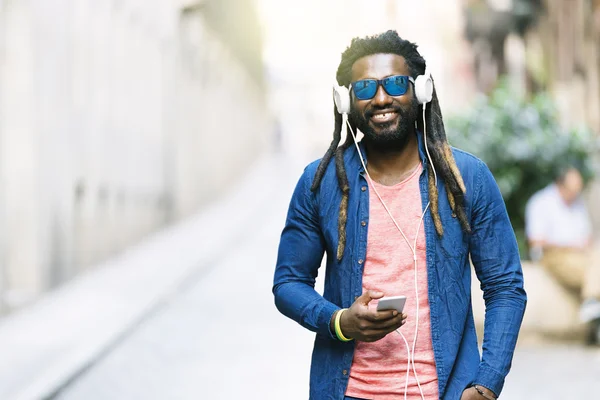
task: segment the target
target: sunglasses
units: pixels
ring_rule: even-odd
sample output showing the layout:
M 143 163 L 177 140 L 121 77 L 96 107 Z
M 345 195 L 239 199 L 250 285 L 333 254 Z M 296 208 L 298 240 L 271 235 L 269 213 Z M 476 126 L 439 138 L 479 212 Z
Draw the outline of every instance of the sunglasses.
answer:
M 358 100 L 368 100 L 373 98 L 377 92 L 379 85 L 383 86 L 386 93 L 391 96 L 399 96 L 404 95 L 408 90 L 409 82 L 415 83 L 413 77 L 402 75 L 395 75 L 380 80 L 374 79 L 367 79 L 356 81 L 351 83 L 351 87 L 355 95 Z

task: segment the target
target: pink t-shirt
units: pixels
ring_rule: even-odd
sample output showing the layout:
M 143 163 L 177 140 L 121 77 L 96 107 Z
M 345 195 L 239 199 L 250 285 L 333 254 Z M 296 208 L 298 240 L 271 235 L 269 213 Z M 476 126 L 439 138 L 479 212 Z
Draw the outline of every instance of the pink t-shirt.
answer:
M 377 290 L 388 296 L 405 295 L 407 299 L 404 311 L 407 315 L 406 324 L 400 328 L 412 350 L 415 334 L 416 316 L 415 269 L 412 251 L 384 208 L 371 186 L 370 195 L 369 225 L 366 260 L 364 265 L 363 280 L 363 293 L 368 290 Z M 419 185 L 419 178 L 423 167 L 419 165 L 412 175 L 399 184 L 392 186 L 384 186 L 377 183 L 373 183 L 412 246 L 417 235 L 416 247 L 419 312 L 418 330 L 415 351 L 415 365 L 418 379 L 426 399 L 438 399 L 438 382 L 431 337 L 430 312 L 428 297 L 425 238 L 423 222 L 417 232 L 422 213 L 422 206 Z M 382 339 L 373 343 L 357 342 L 350 374 L 346 395 L 369 400 L 380 400 L 403 399 L 406 379 L 408 353 L 405 342 L 398 333 L 392 332 Z M 407 399 L 421 399 L 420 394 L 411 365 L 408 383 Z M 374 309 L 379 301 L 373 300 L 368 306 Z

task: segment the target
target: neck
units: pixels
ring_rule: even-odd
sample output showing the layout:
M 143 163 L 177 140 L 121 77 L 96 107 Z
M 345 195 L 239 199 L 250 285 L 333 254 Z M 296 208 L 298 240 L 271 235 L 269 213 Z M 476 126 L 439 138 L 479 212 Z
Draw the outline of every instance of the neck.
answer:
M 559 184 L 557 184 L 557 186 L 560 196 L 562 200 L 566 205 L 570 207 L 574 202 L 576 200 L 567 191 L 564 187 Z
M 411 136 L 404 147 L 397 149 L 382 149 L 365 142 L 366 149 L 368 156 L 368 165 L 367 167 L 369 174 L 373 180 L 381 184 L 389 186 L 402 182 L 406 178 L 412 173 L 420 162 L 418 147 L 418 143 L 416 135 Z

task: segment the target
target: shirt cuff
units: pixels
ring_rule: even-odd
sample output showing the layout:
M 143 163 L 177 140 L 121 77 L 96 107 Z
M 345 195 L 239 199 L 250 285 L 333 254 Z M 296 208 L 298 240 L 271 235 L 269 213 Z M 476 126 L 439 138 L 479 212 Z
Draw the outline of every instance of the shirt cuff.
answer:
M 331 331 L 330 326 L 331 320 L 335 312 L 341 309 L 341 308 L 332 303 L 327 301 L 320 313 L 319 320 L 319 326 L 326 327 L 321 333 L 333 339 L 338 340 L 338 339 L 334 332 Z
M 478 371 L 477 376 L 475 380 L 472 384 L 482 386 L 490 390 L 498 397 L 502 390 L 504 385 L 505 377 L 501 374 L 489 367 L 485 365 L 480 365 Z

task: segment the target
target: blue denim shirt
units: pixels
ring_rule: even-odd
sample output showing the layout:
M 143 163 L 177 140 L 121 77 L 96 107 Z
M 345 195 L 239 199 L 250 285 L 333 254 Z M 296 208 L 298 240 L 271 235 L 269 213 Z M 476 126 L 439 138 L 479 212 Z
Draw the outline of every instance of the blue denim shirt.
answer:
M 466 186 L 466 210 L 472 229 L 472 234 L 465 233 L 452 213 L 443 183 L 439 182 L 439 210 L 444 229 L 444 235 L 438 237 L 429 210 L 424 221 L 429 299 L 431 316 L 431 335 L 438 378 L 440 399 L 459 399 L 464 389 L 472 384 L 483 385 L 499 395 L 510 367 L 526 303 L 522 272 L 516 239 L 501 195 L 492 174 L 482 161 L 467 153 L 453 148 L 453 154 Z M 333 162 L 328 166 L 319 190 L 313 193 L 310 189 L 318 164 L 318 160 L 307 166 L 294 191 L 279 246 L 273 289 L 277 309 L 309 330 L 316 332 L 310 375 L 310 399 L 340 400 L 344 398 L 356 342 L 340 342 L 330 331 L 330 319 L 339 308 L 348 308 L 362 292 L 363 261 L 366 257 L 369 210 L 369 189 L 356 149 L 351 148 L 345 151 L 344 160 L 350 187 L 347 226 L 347 240 L 343 259 L 338 262 L 336 256 L 338 237 L 338 214 L 341 197 Z M 471 306 L 471 276 L 469 256 L 481 285 L 486 307 L 483 344 L 483 350 L 480 356 Z M 423 210 L 429 202 L 426 159 L 419 134 L 420 154 L 424 169 L 419 179 Z M 327 256 L 323 296 L 314 290 L 315 280 L 325 252 Z M 361 143 L 361 152 L 367 157 Z

